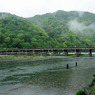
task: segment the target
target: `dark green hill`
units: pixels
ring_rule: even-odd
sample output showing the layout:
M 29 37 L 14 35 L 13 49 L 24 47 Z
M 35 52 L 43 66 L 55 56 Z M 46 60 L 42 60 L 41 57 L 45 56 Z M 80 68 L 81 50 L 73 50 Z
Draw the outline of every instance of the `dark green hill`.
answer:
M 62 10 L 52 13 L 48 13 L 43 15 L 39 15 L 29 18 L 26 19 L 26 18 L 19 17 L 15 15 L 13 15 L 9 13 L 0 13 L 0 48 L 23 48 L 48 47 L 59 47 L 76 46 L 94 46 L 95 44 L 95 15 L 91 13 L 85 12 L 81 12 L 73 11 L 69 12 L 61 11 Z
M 81 22 L 85 23 L 89 25 L 93 23 L 95 23 L 95 14 L 87 12 L 77 11 L 72 11 L 68 12 L 60 10 L 58 11 L 57 11 L 53 13 L 49 13 L 42 15 L 37 15 L 33 17 L 27 18 L 28 20 L 35 24 L 39 25 L 38 22 L 41 23 L 40 21 L 42 20 L 42 21 L 47 18 L 51 17 L 55 17 L 62 21 L 64 21 L 66 23 L 70 21 L 71 20 L 78 19 L 79 22 Z
M 37 47 L 46 47 L 47 45 L 47 44 L 43 42 L 46 41 L 47 43 L 48 36 L 43 30 L 38 27 L 39 26 L 34 25 L 27 20 L 23 18 L 8 14 L 5 15 L 7 16 L 2 17 L 0 20 L 0 48 L 22 48 Z
M 50 37 L 54 39 L 56 39 L 56 41 L 62 45 L 60 46 L 93 46 L 95 45 L 94 41 L 95 43 L 95 35 L 94 37 L 95 31 L 95 14 L 90 13 L 88 12 L 72 11 L 68 12 L 60 10 L 58 11 L 53 13 L 49 13 L 42 15 L 37 15 L 33 17 L 27 18 L 29 21 L 43 29 L 44 29 L 44 30 L 49 36 Z M 59 40 L 60 39 L 62 40 Z

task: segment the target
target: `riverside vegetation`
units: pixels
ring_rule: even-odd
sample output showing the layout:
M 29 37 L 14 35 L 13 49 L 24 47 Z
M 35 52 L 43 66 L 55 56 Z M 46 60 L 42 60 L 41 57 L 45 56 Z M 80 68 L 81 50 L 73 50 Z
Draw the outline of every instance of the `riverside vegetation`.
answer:
M 93 78 L 93 79 L 89 85 L 89 87 L 88 87 L 83 90 L 79 90 L 76 94 L 77 95 L 95 95 L 95 78 Z
M 94 37 L 95 31 L 95 14 L 94 14 L 87 12 L 79 12 L 75 11 L 67 12 L 60 10 L 58 11 L 53 13 L 49 13 L 42 15 L 37 15 L 33 17 L 27 18 L 18 17 L 18 16 L 10 14 L 11 13 L 0 13 L 0 47 L 1 49 L 12 48 L 30 48 L 47 47 L 60 47 L 77 46 L 94 46 L 95 44 L 95 35 Z

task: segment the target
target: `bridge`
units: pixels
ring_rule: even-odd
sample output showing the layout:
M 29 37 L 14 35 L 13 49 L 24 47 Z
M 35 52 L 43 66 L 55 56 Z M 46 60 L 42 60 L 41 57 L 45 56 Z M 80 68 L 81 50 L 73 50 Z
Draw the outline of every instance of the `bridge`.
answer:
M 37 48 L 23 49 L 17 49 L 19 48 L 13 49 L 0 49 L 0 55 L 14 55 L 27 54 L 47 54 L 51 53 L 58 54 L 63 53 L 64 55 L 68 55 L 69 52 L 75 52 L 75 55 L 78 56 L 81 54 L 81 51 L 86 51 L 84 50 L 88 51 L 88 55 L 91 56 L 92 56 L 92 51 L 95 50 L 95 47 L 63 47 L 61 48 Z

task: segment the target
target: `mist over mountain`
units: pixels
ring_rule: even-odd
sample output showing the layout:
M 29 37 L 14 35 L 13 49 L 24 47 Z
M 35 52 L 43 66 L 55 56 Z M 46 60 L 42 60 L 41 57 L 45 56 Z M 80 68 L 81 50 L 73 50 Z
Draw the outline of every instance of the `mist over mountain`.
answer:
M 33 17 L 28 18 L 24 18 L 8 13 L 0 13 L 0 48 L 26 48 L 51 47 L 59 47 L 76 46 L 93 46 L 95 45 L 94 41 L 95 43 L 95 14 L 94 14 L 87 12 L 72 11 L 68 12 L 60 10 L 53 13 L 49 13 L 42 15 L 37 15 Z
M 72 11 L 68 12 L 60 10 L 58 11 L 57 11 L 53 13 L 49 13 L 42 15 L 37 15 L 33 17 L 29 18 L 26 18 L 34 24 L 39 26 L 41 28 L 45 30 L 46 31 L 44 28 L 45 24 L 46 26 L 46 27 L 50 26 L 49 21 L 50 18 L 56 18 L 60 23 L 59 27 L 60 26 L 63 25 L 63 27 L 67 27 L 68 28 L 67 32 L 65 33 L 69 33 L 68 31 L 72 31 L 71 32 L 70 34 L 75 36 L 72 37 L 76 37 L 73 39 L 76 40 L 76 44 L 73 45 L 78 46 L 94 46 L 95 44 L 94 45 L 95 37 L 94 38 L 95 30 L 95 14 L 87 12 L 77 11 Z M 64 37 L 65 36 L 66 36 L 64 33 L 63 39 Z M 49 25 L 46 25 L 47 22 L 48 24 Z M 63 35 L 63 31 L 61 31 L 62 33 Z M 72 43 L 74 42 L 75 43 L 73 40 Z M 53 26 L 52 28 L 54 28 Z M 52 23 L 53 25 L 53 22 Z M 65 24 L 62 24 L 63 23 Z M 71 47 L 71 44 L 70 45 Z
M 53 13 L 49 13 L 42 15 L 37 15 L 33 17 L 27 18 L 28 20 L 35 24 L 40 26 L 41 23 L 42 25 L 41 20 L 43 22 L 45 19 L 53 17 L 57 18 L 58 20 L 62 21 L 66 24 L 70 22 L 70 21 L 74 21 L 74 23 L 76 19 L 78 23 L 83 24 L 87 26 L 92 25 L 90 24 L 95 24 L 95 14 L 87 12 L 77 11 L 72 11 L 68 12 L 60 10 L 58 11 L 57 11 Z
M 9 17 L 18 17 L 14 14 L 12 14 L 4 12 L 0 12 L 0 18 Z

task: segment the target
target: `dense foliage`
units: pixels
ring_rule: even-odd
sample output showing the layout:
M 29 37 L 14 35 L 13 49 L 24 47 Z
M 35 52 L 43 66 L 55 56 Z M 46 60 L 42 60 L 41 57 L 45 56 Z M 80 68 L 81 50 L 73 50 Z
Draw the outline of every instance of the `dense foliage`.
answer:
M 87 12 L 81 12 L 73 11 L 69 12 L 61 11 L 61 10 L 53 13 L 49 13 L 42 15 L 38 15 L 31 18 L 26 18 L 34 24 L 39 26 L 41 28 L 45 30 L 45 31 L 49 36 L 50 37 L 58 43 L 59 44 L 55 46 L 61 47 L 66 46 L 93 46 L 95 45 L 94 41 L 95 42 L 95 14 L 94 14 Z
M 51 47 L 59 47 L 76 46 L 94 46 L 95 44 L 95 35 L 94 37 L 95 31 L 95 14 L 90 13 L 86 12 L 81 12 L 73 11 L 69 12 L 61 11 L 62 10 L 53 13 L 49 13 L 42 15 L 38 15 L 30 18 L 26 18 L 18 17 L 18 16 L 7 13 L 0 13 L 0 48 L 26 48 Z
M 43 33 L 43 29 L 42 31 L 38 26 L 34 25 L 25 19 L 23 18 L 12 16 L 8 17 L 5 17 L 0 19 L 0 48 L 26 48 L 35 47 L 39 47 L 44 46 L 42 47 L 46 46 L 46 42 L 45 44 L 44 41 L 47 41 L 48 37 L 48 36 L 44 31 Z

